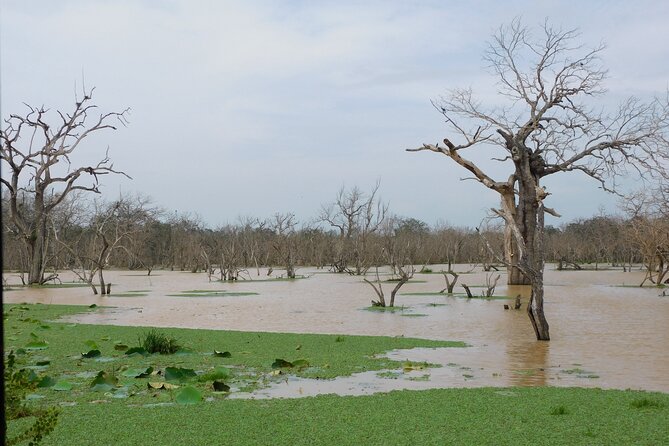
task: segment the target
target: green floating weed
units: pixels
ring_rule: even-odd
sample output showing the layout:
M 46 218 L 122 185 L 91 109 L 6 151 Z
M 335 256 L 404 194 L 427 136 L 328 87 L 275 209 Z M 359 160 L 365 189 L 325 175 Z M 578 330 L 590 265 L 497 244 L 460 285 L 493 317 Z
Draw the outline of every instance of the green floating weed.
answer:
M 144 335 L 144 338 L 139 340 L 141 345 L 148 353 L 171 354 L 176 353 L 180 348 L 180 347 L 176 339 L 168 336 L 154 329 L 152 329 Z

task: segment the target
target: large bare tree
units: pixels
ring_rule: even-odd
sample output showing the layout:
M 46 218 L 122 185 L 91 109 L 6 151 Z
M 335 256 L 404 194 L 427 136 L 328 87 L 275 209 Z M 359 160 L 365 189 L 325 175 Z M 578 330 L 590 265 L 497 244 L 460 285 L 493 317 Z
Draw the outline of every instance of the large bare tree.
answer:
M 48 232 L 47 224 L 51 213 L 74 190 L 99 193 L 99 177 L 108 174 L 125 174 L 114 169 L 107 150 L 101 160 L 95 164 L 77 167 L 72 165 L 71 157 L 80 147 L 85 139 L 92 134 L 105 129 L 115 129 L 114 121 L 125 124 L 128 111 L 103 113 L 93 117 L 97 107 L 91 103 L 93 90 L 85 91 L 82 99 L 75 98 L 74 110 L 70 113 L 56 111 L 56 116 L 43 107 L 28 106 L 25 115 L 10 115 L 0 133 L 2 169 L 3 173 L 1 181 L 9 196 L 9 216 L 13 233 L 23 241 L 28 253 L 28 284 L 40 284 L 54 277 L 45 277 Z
M 610 113 L 597 110 L 594 97 L 602 95 L 606 71 L 601 64 L 602 45 L 590 48 L 580 43 L 578 31 L 554 28 L 547 22 L 535 33 L 516 20 L 495 32 L 484 57 L 498 80 L 498 95 L 504 106 L 485 107 L 475 98 L 471 89 L 454 89 L 432 103 L 445 118 L 452 134 L 440 144 L 427 144 L 408 151 L 431 151 L 445 155 L 470 172 L 474 179 L 501 196 L 501 209 L 492 210 L 505 220 L 507 235 L 505 250 L 510 283 L 530 282 L 533 290 L 527 310 L 538 340 L 549 340 L 549 326 L 544 314 L 543 268 L 544 264 L 544 213 L 557 214 L 543 204 L 549 193 L 541 183 L 543 178 L 556 173 L 579 171 L 599 182 L 599 186 L 609 191 L 616 191 L 616 177 L 632 169 L 650 174 L 666 168 L 669 158 L 667 139 L 668 114 L 667 97 L 654 99 L 646 102 L 631 97 Z M 508 179 L 500 181 L 492 178 L 478 165 L 463 155 L 466 150 L 487 146 L 502 148 L 497 160 L 507 163 L 511 170 Z

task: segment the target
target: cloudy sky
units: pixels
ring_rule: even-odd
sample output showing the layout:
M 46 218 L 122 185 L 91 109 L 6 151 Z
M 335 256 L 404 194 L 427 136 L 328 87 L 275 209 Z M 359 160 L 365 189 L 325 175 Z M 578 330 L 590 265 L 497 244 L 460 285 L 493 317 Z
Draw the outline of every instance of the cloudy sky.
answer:
M 314 217 L 321 204 L 332 201 L 340 187 L 356 185 L 368 191 L 379 179 L 381 196 L 396 214 L 418 218 L 431 224 L 441 221 L 457 225 L 476 226 L 489 208 L 498 204 L 496 195 L 475 182 L 459 180 L 466 174 L 447 158 L 429 152 L 409 154 L 404 149 L 439 141 L 448 136 L 443 119 L 429 103 L 453 87 L 473 87 L 482 102 L 496 102 L 494 80 L 482 59 L 482 52 L 494 29 L 520 15 L 527 25 L 541 24 L 545 19 L 567 28 L 580 28 L 585 45 L 608 44 L 602 59 L 609 70 L 609 97 L 616 100 L 631 95 L 645 98 L 666 91 L 669 83 L 669 2 L 662 1 L 352 1 L 208 1 L 1 0 L 0 5 L 0 101 L 2 116 L 25 111 L 23 103 L 70 111 L 78 88 L 96 86 L 94 99 L 101 111 L 120 111 L 130 106 L 129 126 L 92 137 L 82 149 L 80 162 L 102 156 L 107 145 L 116 166 L 134 179 L 104 178 L 104 194 L 110 199 L 122 192 L 141 191 L 169 211 L 198 213 L 211 227 L 233 221 L 240 215 L 263 217 L 292 210 L 303 222 Z M 604 209 L 615 212 L 616 200 L 576 173 L 549 180 L 550 205 L 563 214 L 563 221 L 590 216 Z M 497 165 L 493 171 L 501 181 L 509 175 Z M 479 154 L 482 160 L 492 156 L 490 146 Z

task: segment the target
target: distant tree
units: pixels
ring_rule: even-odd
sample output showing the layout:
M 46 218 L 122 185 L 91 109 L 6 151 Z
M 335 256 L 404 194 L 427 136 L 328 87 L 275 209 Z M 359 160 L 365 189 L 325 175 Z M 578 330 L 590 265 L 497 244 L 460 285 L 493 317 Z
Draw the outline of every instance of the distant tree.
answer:
M 507 26 L 502 26 L 494 36 L 485 54 L 485 59 L 498 80 L 500 98 L 507 101 L 506 106 L 485 107 L 475 98 L 471 89 L 455 89 L 433 103 L 459 140 L 456 144 L 446 137 L 441 144 L 427 144 L 408 151 L 431 151 L 447 156 L 472 174 L 474 179 L 501 196 L 501 208 L 493 211 L 506 221 L 506 236 L 505 251 L 510 283 L 530 283 L 533 289 L 527 310 L 538 340 L 550 340 L 549 326 L 544 313 L 543 271 L 544 267 L 544 217 L 546 212 L 557 215 L 555 211 L 546 207 L 544 201 L 549 193 L 541 183 L 543 178 L 558 173 L 578 171 L 596 180 L 603 189 L 610 191 L 616 190 L 615 178 L 630 168 L 644 172 L 655 172 L 669 161 L 667 138 L 669 105 L 666 97 L 646 102 L 630 97 L 610 114 L 600 112 L 584 102 L 604 93 L 603 82 L 607 75 L 598 58 L 604 47 L 587 48 L 578 41 L 579 33 L 575 30 L 562 30 L 545 23 L 536 35 L 516 20 Z M 483 146 L 496 146 L 502 148 L 502 156 L 495 159 L 508 163 L 511 168 L 507 181 L 496 181 L 471 160 L 463 157 L 464 150 Z
M 339 232 L 339 241 L 333 267 L 336 272 L 347 272 L 363 275 L 370 265 L 368 248 L 370 237 L 381 228 L 388 212 L 388 204 L 383 203 L 377 196 L 379 185 L 378 181 L 370 193 L 366 194 L 356 186 L 349 190 L 341 188 L 334 203 L 322 206 L 317 221 L 328 224 Z
M 630 218 L 627 228 L 627 235 L 641 255 L 646 271 L 646 275 L 641 284 L 642 286 L 647 280 L 659 286 L 669 283 L 669 183 L 664 183 L 650 189 L 645 189 L 632 194 L 623 202 L 623 206 Z
M 267 227 L 271 229 L 275 234 L 273 245 L 275 249 L 286 269 L 288 278 L 295 278 L 296 252 L 296 230 L 297 222 L 293 213 L 276 213 L 272 218 L 267 221 Z
M 72 113 L 56 112 L 57 117 L 52 119 L 48 109 L 28 106 L 25 116 L 13 114 L 5 121 L 6 126 L 0 132 L 2 177 L 1 181 L 9 196 L 9 217 L 14 234 L 21 239 L 28 253 L 28 284 L 40 284 L 54 278 L 53 274 L 45 277 L 49 216 L 73 190 L 99 193 L 99 178 L 108 174 L 128 175 L 114 169 L 107 150 L 101 160 L 94 164 L 77 167 L 72 165 L 72 158 L 87 137 L 98 131 L 117 128 L 110 123 L 115 121 L 125 124 L 128 110 L 101 114 L 90 123 L 89 118 L 97 107 L 91 103 L 93 90 L 89 90 L 81 99 L 77 99 Z

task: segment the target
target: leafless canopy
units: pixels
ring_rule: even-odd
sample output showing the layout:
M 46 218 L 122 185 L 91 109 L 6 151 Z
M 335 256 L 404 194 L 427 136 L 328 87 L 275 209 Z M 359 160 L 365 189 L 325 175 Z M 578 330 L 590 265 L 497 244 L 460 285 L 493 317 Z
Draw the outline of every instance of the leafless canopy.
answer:
M 536 163 L 535 174 L 540 177 L 566 171 L 580 171 L 595 179 L 608 191 L 616 190 L 616 177 L 632 169 L 654 175 L 665 173 L 669 162 L 667 132 L 669 128 L 669 96 L 659 97 L 647 102 L 632 97 L 624 101 L 612 112 L 607 113 L 593 108 L 585 103 L 605 92 L 603 83 L 608 72 L 601 66 L 600 55 L 604 49 L 603 45 L 588 48 L 578 43 L 579 33 L 575 30 L 557 29 L 545 22 L 537 37 L 517 20 L 508 25 L 500 27 L 489 44 L 485 57 L 490 69 L 498 76 L 498 94 L 508 99 L 508 106 L 486 108 L 475 98 L 472 89 L 454 89 L 432 103 L 445 118 L 457 143 L 446 139 L 443 146 L 428 144 L 410 151 L 429 150 L 445 154 L 469 170 L 477 181 L 498 192 L 510 186 L 506 181 L 495 181 L 471 162 L 460 155 L 462 150 L 484 143 L 499 145 L 507 152 L 497 159 L 504 161 L 519 157 L 515 150 L 522 148 L 531 151 L 531 161 Z
M 30 283 L 41 282 L 43 277 L 44 251 L 47 218 L 54 208 L 61 204 L 67 195 L 74 191 L 85 191 L 99 193 L 99 177 L 110 173 L 128 175 L 115 169 L 106 151 L 104 156 L 97 164 L 78 167 L 74 166 L 71 157 L 85 139 L 92 134 L 105 129 L 115 129 L 115 122 L 125 124 L 128 111 L 103 113 L 93 118 L 97 107 L 91 103 L 93 90 L 84 93 L 82 99 L 76 99 L 74 109 L 71 113 L 55 112 L 56 116 L 43 107 L 33 107 L 26 104 L 27 110 L 25 115 L 11 115 L 0 132 L 1 156 L 3 175 L 0 180 L 9 195 L 10 216 L 15 232 L 26 239 L 31 258 Z M 30 203 L 24 205 L 22 197 L 30 197 Z M 84 185 L 83 178 L 88 178 L 91 182 Z

